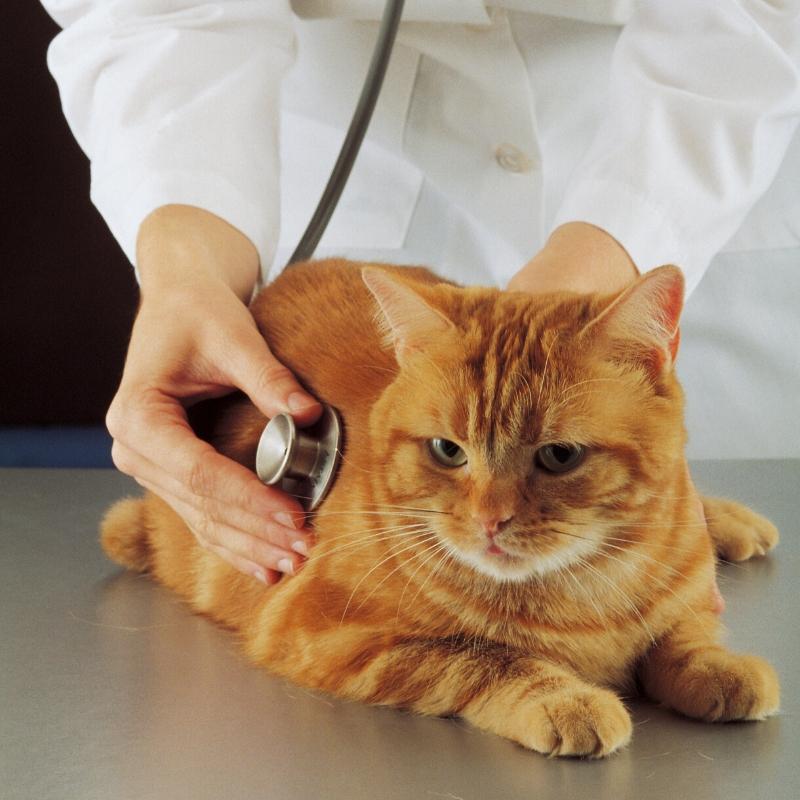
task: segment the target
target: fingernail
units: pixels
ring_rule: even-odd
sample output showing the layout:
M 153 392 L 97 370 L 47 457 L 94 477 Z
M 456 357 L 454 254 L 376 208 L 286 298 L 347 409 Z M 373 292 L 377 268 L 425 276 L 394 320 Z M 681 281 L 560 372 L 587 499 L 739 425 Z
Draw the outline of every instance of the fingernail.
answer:
M 267 581 L 266 576 L 264 572 L 260 570 L 256 570 L 252 573 L 254 577 L 265 585 L 267 585 Z
M 286 574 L 294 574 L 294 566 L 292 561 L 288 558 L 284 558 L 279 560 L 277 565 L 277 569 L 282 572 Z
M 299 392 L 292 392 L 287 399 L 287 404 L 290 411 L 300 411 L 318 405 L 318 402 L 309 396 Z
M 297 540 L 291 544 L 291 549 L 301 555 L 307 557 L 309 553 L 308 548 L 305 542 L 301 540 Z
M 276 512 L 272 517 L 274 521 L 283 526 L 293 529 L 297 529 L 298 526 L 293 516 L 286 512 Z

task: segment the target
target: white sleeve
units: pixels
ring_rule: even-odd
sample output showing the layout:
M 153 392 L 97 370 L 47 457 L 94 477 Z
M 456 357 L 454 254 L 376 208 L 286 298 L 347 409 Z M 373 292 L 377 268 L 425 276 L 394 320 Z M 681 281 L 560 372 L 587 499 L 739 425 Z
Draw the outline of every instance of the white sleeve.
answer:
M 152 210 L 169 202 L 198 206 L 216 214 L 243 232 L 258 249 L 263 270 L 270 266 L 278 240 L 279 209 L 278 105 L 281 79 L 294 58 L 294 35 L 289 0 L 220 0 L 216 3 L 187 0 L 43 0 L 46 10 L 65 29 L 55 37 L 48 50 L 48 64 L 60 90 L 64 112 L 75 137 L 91 160 L 91 198 L 133 264 L 139 223 Z
M 686 274 L 688 292 L 696 286 L 714 254 L 726 243 L 774 178 L 800 119 L 800 3 L 796 0 L 669 0 L 643 0 L 620 36 L 612 60 L 610 95 L 605 117 L 586 156 L 576 168 L 554 225 L 581 219 L 605 229 L 623 245 L 642 272 L 666 262 L 680 265 Z

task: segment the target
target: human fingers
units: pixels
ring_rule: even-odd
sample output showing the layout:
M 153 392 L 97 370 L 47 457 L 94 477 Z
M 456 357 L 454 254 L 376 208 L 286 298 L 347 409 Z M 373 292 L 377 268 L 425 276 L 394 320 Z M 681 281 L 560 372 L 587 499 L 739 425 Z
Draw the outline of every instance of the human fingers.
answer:
M 302 567 L 303 559 L 299 554 L 282 549 L 258 537 L 211 518 L 195 507 L 168 493 L 164 493 L 161 497 L 184 521 L 203 548 L 211 550 L 223 558 L 245 574 L 249 574 L 266 583 L 270 583 L 269 572 L 294 574 Z M 142 486 L 157 493 L 157 487 L 145 479 L 136 479 Z
M 177 399 L 152 391 L 147 398 L 135 398 L 129 402 L 113 403 L 107 418 L 107 425 L 115 441 L 125 447 L 114 451 L 122 459 L 132 451 L 143 458 L 133 463 L 122 461 L 117 465 L 121 470 L 136 477 L 138 468 L 144 470 L 143 476 L 152 478 L 153 470 L 162 471 L 184 486 L 188 493 L 197 497 L 218 499 L 221 503 L 243 509 L 261 518 L 273 518 L 280 524 L 299 527 L 295 521 L 303 519 L 304 510 L 297 500 L 261 483 L 253 472 L 219 453 L 208 443 L 197 438 L 187 422 L 184 409 Z M 289 515 L 276 518 L 277 514 Z
M 124 435 L 117 435 L 112 452 L 113 459 L 119 469 L 140 481 L 147 481 L 157 494 L 167 499 L 166 495 L 179 500 L 209 518 L 211 523 L 239 529 L 270 542 L 283 550 L 286 558 L 307 551 L 312 539 L 304 525 L 304 512 L 298 501 L 273 488 L 263 485 L 252 472 L 215 451 L 210 445 L 197 439 L 182 417 L 183 409 L 169 397 L 166 402 L 151 402 L 150 407 L 127 416 Z M 115 423 L 112 418 L 108 425 L 114 433 Z
M 241 573 L 251 575 L 264 584 L 268 586 L 273 585 L 279 581 L 282 576 L 282 573 L 256 565 L 244 559 L 240 558 L 224 548 L 214 545 L 210 545 L 208 549 L 216 554 L 221 558 L 229 563 Z
M 256 332 L 255 336 L 239 337 L 235 351 L 231 353 L 227 371 L 232 383 L 243 391 L 263 414 L 271 418 L 282 412 L 289 413 L 300 426 L 310 424 L 318 419 L 322 412 L 322 405 L 304 389 L 292 372 L 275 357 L 262 337 Z
M 155 465 L 150 464 L 139 454 L 129 451 L 122 445 L 115 443 L 113 449 L 114 460 L 124 465 L 127 473 L 133 475 L 138 482 L 162 498 L 172 497 L 195 507 L 197 511 L 216 522 L 228 525 L 261 538 L 275 546 L 287 550 L 287 558 L 295 553 L 306 557 L 313 542 L 313 532 L 307 528 L 295 528 L 294 523 L 300 525 L 302 520 L 289 515 L 279 514 L 280 522 L 253 514 L 239 507 L 222 503 L 215 497 L 198 497 L 189 493 L 184 486 Z

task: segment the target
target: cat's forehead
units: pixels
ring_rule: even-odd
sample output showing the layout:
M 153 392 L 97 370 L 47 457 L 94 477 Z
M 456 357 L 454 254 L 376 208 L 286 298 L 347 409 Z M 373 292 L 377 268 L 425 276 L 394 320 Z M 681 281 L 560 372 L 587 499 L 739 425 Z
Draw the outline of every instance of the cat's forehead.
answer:
M 453 425 L 459 436 L 470 442 L 483 445 L 488 457 L 523 441 L 535 441 L 553 414 L 548 414 L 564 389 L 587 375 L 587 360 L 578 343 L 578 334 L 587 316 L 585 309 L 574 304 L 543 303 L 541 307 L 534 305 L 496 306 L 485 313 L 474 315 L 464 327 L 460 398 L 454 405 Z

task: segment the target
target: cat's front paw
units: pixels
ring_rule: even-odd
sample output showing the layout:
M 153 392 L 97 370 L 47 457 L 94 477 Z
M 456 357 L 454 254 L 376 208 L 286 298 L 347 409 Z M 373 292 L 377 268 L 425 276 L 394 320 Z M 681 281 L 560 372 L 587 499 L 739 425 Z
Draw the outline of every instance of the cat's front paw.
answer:
M 702 501 L 709 531 L 719 557 L 729 561 L 743 561 L 756 556 L 762 556 L 775 547 L 779 540 L 778 530 L 769 520 L 738 502 L 721 498 L 703 497 Z
M 778 711 L 780 696 L 779 680 L 771 664 L 756 656 L 735 654 L 727 651 L 712 650 L 693 654 L 690 660 L 675 681 L 674 696 L 667 701 L 674 709 L 688 716 L 711 722 L 742 720 L 762 720 Z
M 535 700 L 526 721 L 526 733 L 523 744 L 541 753 L 554 756 L 585 756 L 597 758 L 606 756 L 626 745 L 630 740 L 632 729 L 630 716 L 619 698 L 611 692 L 600 688 L 584 687 L 572 689 L 563 689 Z

